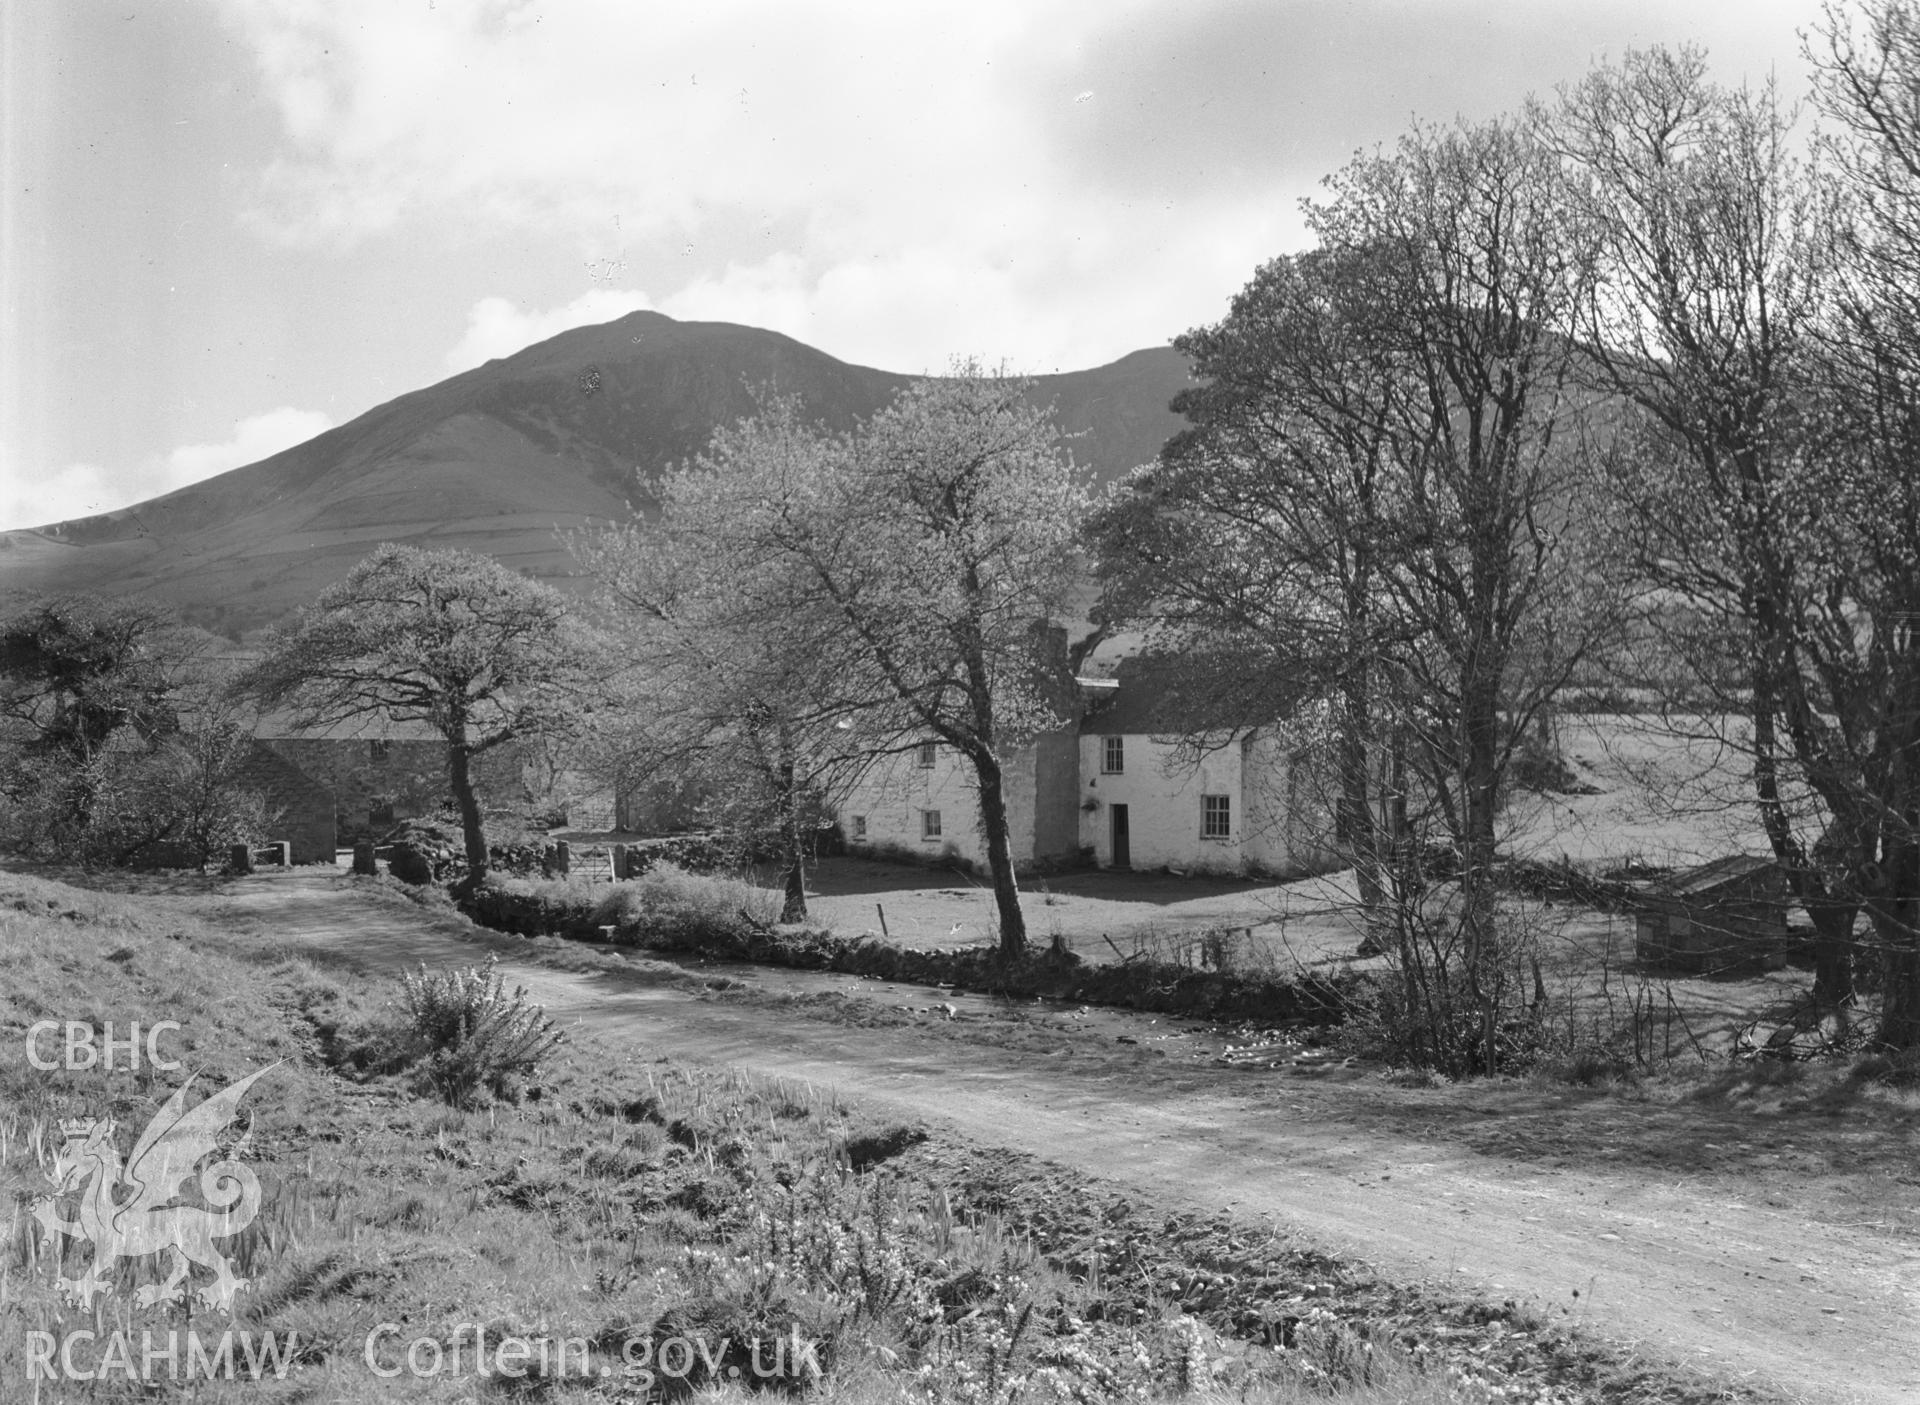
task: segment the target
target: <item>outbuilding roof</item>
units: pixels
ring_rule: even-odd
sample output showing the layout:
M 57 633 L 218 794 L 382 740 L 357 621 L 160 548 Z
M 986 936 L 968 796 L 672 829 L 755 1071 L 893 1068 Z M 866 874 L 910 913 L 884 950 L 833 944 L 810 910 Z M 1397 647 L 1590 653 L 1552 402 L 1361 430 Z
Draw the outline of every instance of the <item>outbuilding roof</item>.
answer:
M 1720 888 L 1745 880 L 1776 865 L 1771 858 L 1742 854 L 1725 857 L 1671 876 L 1657 885 L 1659 892 L 1676 897 L 1697 897 L 1709 894 Z

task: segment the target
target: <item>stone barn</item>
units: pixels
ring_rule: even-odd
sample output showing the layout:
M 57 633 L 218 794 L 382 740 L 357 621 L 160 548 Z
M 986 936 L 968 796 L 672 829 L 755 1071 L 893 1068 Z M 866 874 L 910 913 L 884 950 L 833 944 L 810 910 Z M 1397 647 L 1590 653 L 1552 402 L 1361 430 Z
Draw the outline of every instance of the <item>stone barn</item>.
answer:
M 344 847 L 360 839 L 378 838 L 403 821 L 430 816 L 452 804 L 445 740 L 423 722 L 359 719 L 318 728 L 299 728 L 283 715 L 263 717 L 256 732 L 262 743 L 331 792 L 338 841 Z M 490 820 L 546 827 L 551 824 L 580 829 L 608 829 L 615 823 L 613 790 L 569 766 L 567 757 L 534 741 L 505 744 L 476 757 L 472 771 L 473 786 Z
M 1701 974 L 1778 968 L 1785 960 L 1789 891 L 1785 876 L 1771 859 L 1737 854 L 1672 876 L 1648 887 L 1636 923 L 1636 955 L 1645 964 Z
M 291 845 L 291 861 L 296 864 L 331 864 L 335 861 L 337 832 L 333 789 L 266 745 L 255 740 L 238 770 L 238 784 L 261 793 L 273 818 L 268 836 L 269 841 L 285 841 Z

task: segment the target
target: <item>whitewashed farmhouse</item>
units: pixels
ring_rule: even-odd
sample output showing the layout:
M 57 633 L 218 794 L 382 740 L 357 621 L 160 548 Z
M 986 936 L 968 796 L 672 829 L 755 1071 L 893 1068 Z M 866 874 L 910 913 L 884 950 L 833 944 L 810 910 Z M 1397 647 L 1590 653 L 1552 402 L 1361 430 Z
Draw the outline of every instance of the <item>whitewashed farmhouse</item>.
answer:
M 1341 866 L 1332 846 L 1332 810 L 1323 769 L 1276 726 L 1227 728 L 1195 738 L 1191 720 L 1175 716 L 1154 669 L 1127 660 L 1117 680 L 1081 679 L 1082 721 L 1041 735 L 1007 761 L 1006 780 L 1015 862 L 1021 867 L 1092 860 L 1097 866 L 1291 877 Z M 972 770 L 963 756 L 930 739 L 871 766 L 839 806 L 840 824 L 849 852 L 985 865 Z
M 986 866 L 987 856 L 980 832 L 973 769 L 964 757 L 947 745 L 929 739 L 905 753 L 881 758 L 866 770 L 839 808 L 840 827 L 850 852 Z M 1077 794 L 1079 767 L 1077 734 L 1069 727 L 1045 733 L 1007 759 L 1004 770 L 1013 857 L 1018 868 L 1076 861 L 1081 843 Z

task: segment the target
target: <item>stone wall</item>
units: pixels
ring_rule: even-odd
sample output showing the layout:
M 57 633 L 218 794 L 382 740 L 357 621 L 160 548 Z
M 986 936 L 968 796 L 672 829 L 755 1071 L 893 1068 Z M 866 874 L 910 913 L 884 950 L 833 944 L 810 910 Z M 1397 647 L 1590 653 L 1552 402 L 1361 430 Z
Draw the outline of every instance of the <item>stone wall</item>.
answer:
M 1075 730 L 1063 729 L 1037 737 L 1032 747 L 1033 761 L 1032 787 L 1034 796 L 1033 855 L 1036 861 L 1069 861 L 1079 858 L 1080 838 L 1080 748 Z
M 444 744 L 426 740 L 378 740 L 314 737 L 293 737 L 272 739 L 266 745 L 326 786 L 331 794 L 339 841 L 345 846 L 383 831 L 401 820 L 435 813 L 448 795 Z
M 271 817 L 267 837 L 268 841 L 286 841 L 292 845 L 292 861 L 297 864 L 334 862 L 336 847 L 336 818 L 332 789 L 265 743 L 254 742 L 237 774 L 238 784 L 263 794 Z

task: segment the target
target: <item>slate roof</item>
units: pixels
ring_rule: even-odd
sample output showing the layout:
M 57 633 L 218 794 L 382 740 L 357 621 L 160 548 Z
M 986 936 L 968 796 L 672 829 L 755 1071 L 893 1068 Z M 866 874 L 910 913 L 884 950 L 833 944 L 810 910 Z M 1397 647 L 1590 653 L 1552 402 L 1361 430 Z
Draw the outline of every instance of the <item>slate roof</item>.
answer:
M 1170 736 L 1209 732 L 1242 732 L 1282 720 L 1298 709 L 1300 693 L 1282 676 L 1270 676 L 1255 668 L 1222 670 L 1218 665 L 1171 656 L 1136 656 L 1120 662 L 1116 687 L 1090 696 L 1080 729 L 1082 735 L 1125 735 Z

